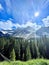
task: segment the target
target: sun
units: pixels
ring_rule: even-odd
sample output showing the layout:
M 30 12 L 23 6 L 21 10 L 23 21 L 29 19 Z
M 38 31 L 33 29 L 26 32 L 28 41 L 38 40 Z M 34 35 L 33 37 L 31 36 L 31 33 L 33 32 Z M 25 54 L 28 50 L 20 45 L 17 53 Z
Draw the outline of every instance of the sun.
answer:
M 34 15 L 36 17 L 40 16 L 39 15 L 39 12 L 35 12 Z

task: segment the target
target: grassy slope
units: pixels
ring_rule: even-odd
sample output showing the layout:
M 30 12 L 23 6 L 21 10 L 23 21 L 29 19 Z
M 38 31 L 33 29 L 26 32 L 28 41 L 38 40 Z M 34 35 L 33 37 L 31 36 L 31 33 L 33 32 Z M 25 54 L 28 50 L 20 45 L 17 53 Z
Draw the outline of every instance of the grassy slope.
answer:
M 1 62 L 0 61 L 0 65 L 49 65 L 49 60 L 39 59 L 34 60 L 36 59 L 32 60 L 31 60 L 24 62 L 20 61 L 16 61 L 12 62 L 13 61 L 9 62 L 5 62 L 7 61 Z

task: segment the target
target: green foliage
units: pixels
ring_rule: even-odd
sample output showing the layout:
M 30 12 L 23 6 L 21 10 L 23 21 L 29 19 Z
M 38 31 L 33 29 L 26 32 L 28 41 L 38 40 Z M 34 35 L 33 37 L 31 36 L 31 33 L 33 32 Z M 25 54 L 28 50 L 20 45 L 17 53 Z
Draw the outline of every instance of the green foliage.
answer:
M 15 56 L 16 58 L 15 53 L 15 52 L 14 47 L 10 53 L 10 59 L 11 61 L 15 61 Z
M 30 48 L 28 45 L 25 51 L 26 53 L 25 54 L 26 60 L 30 60 L 31 59 L 31 55 Z
M 17 60 L 26 61 L 27 60 L 39 58 L 44 58 L 49 59 L 49 38 L 45 36 L 41 36 L 41 37 L 34 39 L 36 38 L 29 39 L 29 40 L 21 38 L 7 37 L 0 37 L 0 52 L 9 59 L 14 60 L 14 61 Z M 3 60 L 4 60 L 0 55 L 0 61 Z
M 30 60 L 26 62 L 17 61 L 13 61 L 9 63 L 10 62 L 3 61 L 5 62 L 0 62 L 0 65 L 49 65 L 49 60 L 39 59 L 35 59 L 37 60 Z

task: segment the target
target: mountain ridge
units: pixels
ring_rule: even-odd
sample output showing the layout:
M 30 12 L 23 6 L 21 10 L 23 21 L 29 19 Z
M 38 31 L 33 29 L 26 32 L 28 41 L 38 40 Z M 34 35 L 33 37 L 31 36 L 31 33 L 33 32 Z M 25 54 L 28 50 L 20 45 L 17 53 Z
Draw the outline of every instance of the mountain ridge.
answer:
M 29 27 L 25 28 L 18 28 L 15 30 L 6 30 L 0 31 L 0 37 L 5 36 L 9 36 L 16 37 L 27 38 L 25 39 L 29 38 L 32 38 L 36 36 L 37 37 L 45 35 L 49 35 L 49 27 L 41 27 L 39 30 L 35 31 L 32 27 Z M 5 34 L 2 32 L 7 32 Z

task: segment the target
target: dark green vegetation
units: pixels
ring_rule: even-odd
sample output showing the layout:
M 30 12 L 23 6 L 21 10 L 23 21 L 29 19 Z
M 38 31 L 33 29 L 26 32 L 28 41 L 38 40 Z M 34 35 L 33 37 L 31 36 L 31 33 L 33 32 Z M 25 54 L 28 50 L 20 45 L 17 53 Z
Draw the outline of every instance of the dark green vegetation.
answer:
M 22 38 L 16 38 L 12 37 L 14 38 L 10 37 L 1 37 L 0 40 L 0 53 L 1 53 L 6 57 L 12 61 L 18 60 L 25 61 L 32 59 L 41 58 L 49 59 L 49 38 L 45 37 L 47 36 L 42 36 L 39 38 L 35 38 L 28 40 L 26 40 Z M 3 61 L 4 59 L 0 54 L 0 61 Z M 43 63 L 43 65 L 44 65 L 44 64 Z
M 49 60 L 38 59 L 34 60 L 35 59 L 31 60 L 30 60 L 26 62 L 16 61 L 11 62 L 13 61 L 10 62 L 5 62 L 7 61 L 1 62 L 0 61 L 0 65 L 49 65 Z

